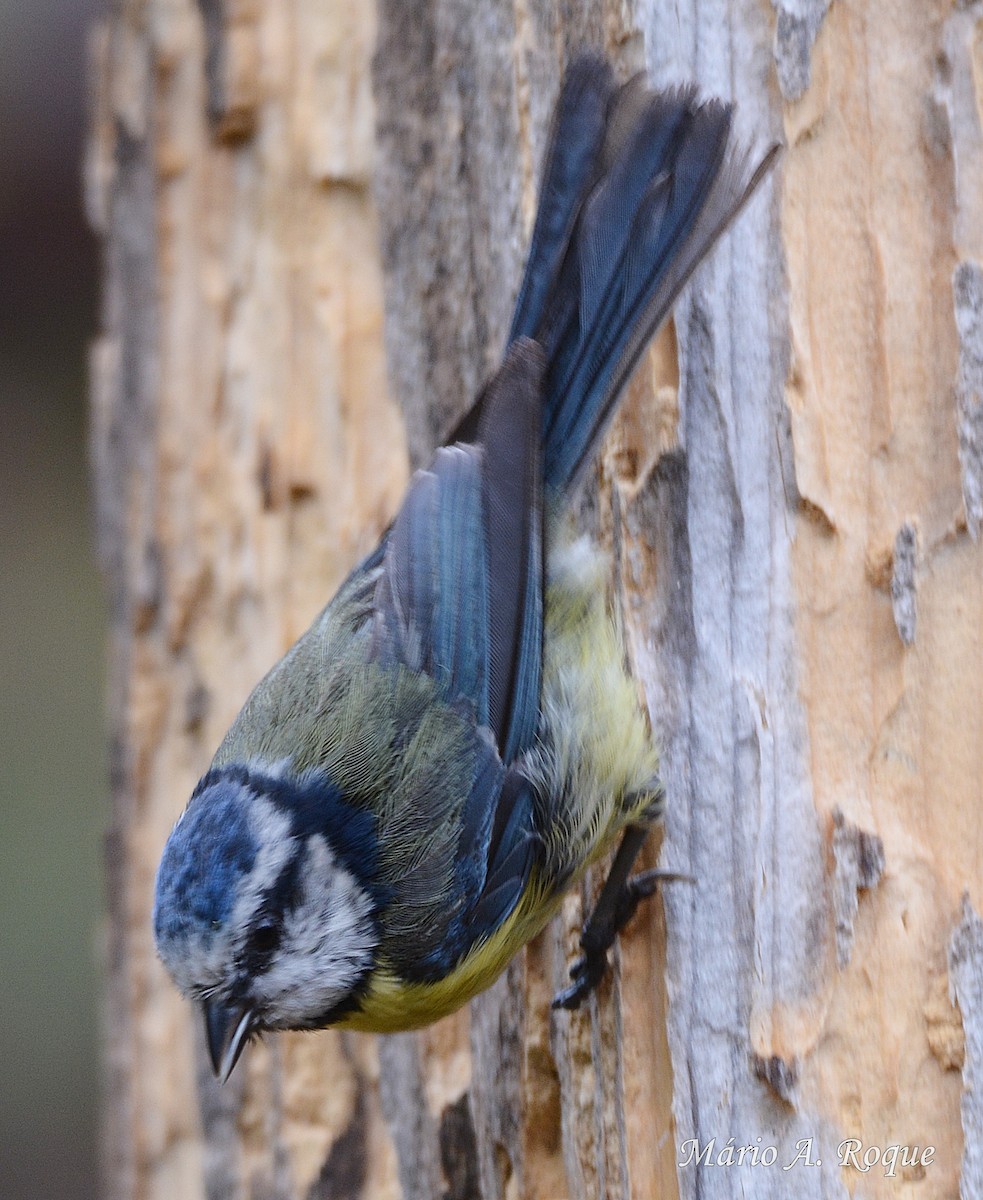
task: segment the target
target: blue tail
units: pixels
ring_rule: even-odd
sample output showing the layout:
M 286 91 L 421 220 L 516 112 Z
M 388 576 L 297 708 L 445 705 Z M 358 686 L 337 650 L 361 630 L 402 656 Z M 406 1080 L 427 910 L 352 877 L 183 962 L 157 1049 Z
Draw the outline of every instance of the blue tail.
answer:
M 731 142 L 732 107 L 717 100 L 700 101 L 693 87 L 653 93 L 639 75 L 620 88 L 603 58 L 586 54 L 569 67 L 556 109 L 531 247 L 509 338 L 532 337 L 545 349 L 543 428 L 544 480 L 548 490 L 562 493 L 575 484 L 612 415 L 618 396 L 646 343 L 668 313 L 682 286 L 769 168 L 778 147 L 773 147 L 757 165 Z

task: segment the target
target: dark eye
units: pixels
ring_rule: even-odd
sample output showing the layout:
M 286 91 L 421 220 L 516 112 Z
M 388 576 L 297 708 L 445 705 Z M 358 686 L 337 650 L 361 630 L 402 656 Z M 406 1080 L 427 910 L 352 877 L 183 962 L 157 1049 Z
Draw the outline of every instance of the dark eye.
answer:
M 251 948 L 254 954 L 260 957 L 270 956 L 278 947 L 280 940 L 280 931 L 277 925 L 268 922 L 259 925 L 253 930 L 251 940 Z

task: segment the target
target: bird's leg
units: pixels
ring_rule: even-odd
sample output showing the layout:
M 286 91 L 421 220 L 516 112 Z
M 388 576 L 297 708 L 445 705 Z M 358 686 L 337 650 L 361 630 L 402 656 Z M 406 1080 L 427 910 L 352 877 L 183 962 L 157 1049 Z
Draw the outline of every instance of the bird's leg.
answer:
M 595 906 L 583 929 L 580 940 L 582 955 L 574 964 L 570 972 L 573 983 L 554 997 L 552 1008 L 576 1009 L 601 980 L 607 968 L 607 953 L 618 933 L 633 916 L 641 900 L 652 895 L 661 881 L 691 879 L 687 875 L 654 869 L 630 876 L 632 865 L 648 833 L 648 826 L 632 825 L 626 830 Z

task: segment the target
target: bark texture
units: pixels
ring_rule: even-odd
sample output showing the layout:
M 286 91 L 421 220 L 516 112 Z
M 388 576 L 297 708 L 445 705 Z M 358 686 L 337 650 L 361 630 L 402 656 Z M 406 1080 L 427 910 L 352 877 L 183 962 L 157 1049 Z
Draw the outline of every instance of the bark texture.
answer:
M 983 966 L 983 182 L 983 7 L 937 1 L 518 0 L 345 3 L 340 0 L 117 0 L 92 39 L 93 121 L 86 176 L 90 211 L 106 246 L 103 331 L 93 351 L 92 436 L 100 539 L 110 595 L 113 824 L 109 836 L 106 1172 L 111 1197 L 314 1198 L 808 1197 L 981 1195 Z M 660 85 L 689 79 L 736 101 L 747 139 L 786 141 L 784 162 L 702 270 L 640 367 L 581 506 L 582 519 L 608 546 L 631 659 L 665 753 L 666 835 L 647 860 L 694 876 L 645 909 L 620 942 L 613 974 L 581 1013 L 551 1014 L 595 879 L 471 1009 L 420 1033 L 377 1040 L 333 1032 L 270 1039 L 251 1049 L 226 1089 L 210 1080 L 198 1028 L 155 960 L 149 928 L 153 875 L 166 834 L 251 686 L 300 633 L 394 512 L 407 479 L 469 402 L 501 352 L 530 225 L 550 109 L 567 54 L 585 43 L 604 47 L 623 73 L 645 67 Z M 881 1150 L 907 1146 L 908 1162 L 843 1167 L 836 1149 L 848 1137 Z

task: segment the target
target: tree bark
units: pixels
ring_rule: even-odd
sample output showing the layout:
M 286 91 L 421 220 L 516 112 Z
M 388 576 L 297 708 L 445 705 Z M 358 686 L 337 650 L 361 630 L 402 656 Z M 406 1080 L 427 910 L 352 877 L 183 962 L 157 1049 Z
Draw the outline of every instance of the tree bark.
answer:
M 569 0 L 348 4 L 335 0 L 118 0 L 93 37 L 93 122 L 87 172 L 88 207 L 106 248 L 103 330 L 93 352 L 92 437 L 99 537 L 109 587 L 113 817 L 108 840 L 106 1180 L 111 1197 L 782 1197 L 983 1195 L 983 546 L 983 14 L 978 4 L 916 2 Z M 150 929 L 153 874 L 166 834 L 250 688 L 301 632 L 395 511 L 412 466 L 422 465 L 492 369 L 503 345 L 532 219 L 548 117 L 566 57 L 585 43 L 604 47 L 624 74 L 644 67 L 659 86 L 695 79 L 707 93 L 734 98 L 746 141 L 785 140 L 784 162 L 701 270 L 641 365 L 580 506 L 580 520 L 607 546 L 630 657 L 664 752 L 666 832 L 645 859 L 692 875 L 644 909 L 620 941 L 611 975 L 581 1012 L 552 1014 L 599 872 L 497 984 L 466 1011 L 418 1034 L 376 1039 L 332 1032 L 271 1038 L 251 1049 L 224 1090 L 210 1078 L 197 1025 L 155 961 Z M 861 1170 L 864 1151 L 895 1147 L 895 1160 Z M 864 1144 L 845 1167 L 838 1146 L 852 1137 Z

